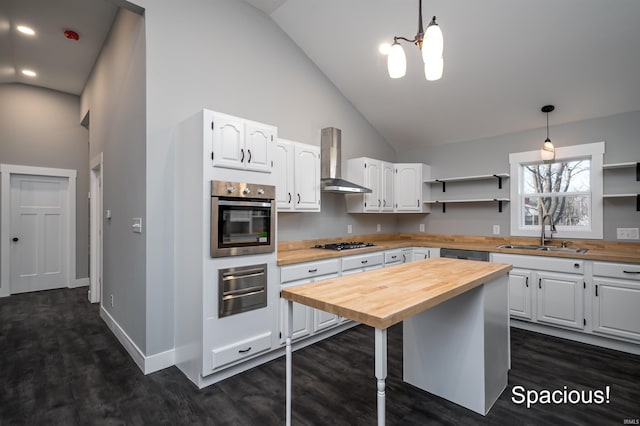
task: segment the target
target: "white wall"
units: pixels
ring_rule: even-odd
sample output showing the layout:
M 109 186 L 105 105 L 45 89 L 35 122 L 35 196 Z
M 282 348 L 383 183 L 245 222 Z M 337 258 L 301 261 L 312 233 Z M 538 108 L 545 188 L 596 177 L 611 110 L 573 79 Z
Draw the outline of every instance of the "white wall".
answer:
M 399 161 L 422 161 L 432 165 L 432 177 L 450 177 L 509 172 L 509 153 L 539 150 L 546 135 L 545 128 L 470 141 L 399 152 Z M 565 146 L 605 141 L 604 163 L 614 163 L 640 161 L 640 111 L 638 111 L 549 127 L 551 138 L 555 146 Z M 510 230 L 509 204 L 505 204 L 503 212 L 499 214 L 495 205 L 491 204 L 448 204 L 446 213 L 442 213 L 440 206 L 434 206 L 431 213 L 424 221 L 416 218 L 399 222 L 399 232 L 417 232 L 419 222 L 427 223 L 426 232 L 436 234 L 453 234 L 492 235 L 492 225 L 497 224 L 501 226 L 501 235 L 509 236 Z M 604 201 L 604 240 L 616 240 L 616 227 L 639 227 L 640 215 L 635 208 L 635 198 L 622 199 L 608 199 Z M 640 193 L 640 183 L 635 182 L 635 169 L 606 171 L 604 175 L 604 192 Z M 471 184 L 457 184 L 458 189 L 474 194 L 490 194 L 498 190 L 494 181 Z M 496 193 L 509 197 L 509 181 L 505 182 L 502 192 Z M 438 185 L 431 185 L 434 196 L 442 188 Z M 454 191 L 454 184 L 449 184 L 446 191 Z
M 103 236 L 103 306 L 143 352 L 147 351 L 146 334 L 146 297 L 148 284 L 146 274 L 146 197 L 147 191 L 145 163 L 146 150 L 145 115 L 145 62 L 144 19 L 139 15 L 120 9 L 82 95 L 80 117 L 90 112 L 89 136 L 90 144 L 89 158 L 94 158 L 103 151 L 103 195 L 104 209 L 112 210 L 111 220 L 104 219 Z M 143 234 L 132 233 L 131 222 L 134 217 L 143 218 Z M 114 299 L 114 307 L 110 303 L 111 294 Z
M 72 169 L 77 171 L 76 190 L 76 278 L 88 278 L 88 209 L 87 194 L 89 190 L 88 177 L 88 133 L 80 124 L 79 114 L 80 100 L 78 96 L 43 88 L 21 84 L 0 84 L 0 163 L 42 167 Z

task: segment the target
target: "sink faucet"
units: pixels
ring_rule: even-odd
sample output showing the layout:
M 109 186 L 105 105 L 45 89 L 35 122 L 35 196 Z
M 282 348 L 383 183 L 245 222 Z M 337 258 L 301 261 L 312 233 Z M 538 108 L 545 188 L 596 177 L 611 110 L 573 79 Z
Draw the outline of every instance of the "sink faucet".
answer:
M 541 229 L 540 246 L 544 246 L 546 242 L 548 242 L 552 241 L 553 235 L 556 231 L 556 228 L 554 224 L 550 215 L 549 214 L 545 214 L 542 218 L 541 225 Z M 550 224 L 550 234 L 548 239 L 546 238 L 545 231 L 545 220 L 548 219 Z

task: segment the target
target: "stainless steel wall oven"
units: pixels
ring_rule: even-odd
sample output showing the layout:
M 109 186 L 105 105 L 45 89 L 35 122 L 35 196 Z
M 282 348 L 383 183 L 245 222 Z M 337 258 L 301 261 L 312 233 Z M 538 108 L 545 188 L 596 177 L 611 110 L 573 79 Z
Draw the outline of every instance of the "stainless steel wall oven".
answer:
M 275 186 L 221 181 L 211 181 L 211 257 L 220 257 L 275 252 L 275 217 L 276 213 L 275 192 Z
M 261 308 L 267 306 L 267 264 L 259 264 L 251 266 L 219 269 L 218 291 L 219 297 L 219 305 L 218 314 L 219 318 L 252 310 Z

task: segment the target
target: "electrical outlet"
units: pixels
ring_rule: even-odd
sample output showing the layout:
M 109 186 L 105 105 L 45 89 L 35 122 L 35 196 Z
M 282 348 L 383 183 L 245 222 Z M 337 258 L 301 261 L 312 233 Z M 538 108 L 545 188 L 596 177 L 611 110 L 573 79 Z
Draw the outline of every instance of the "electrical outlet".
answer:
M 112 293 L 110 296 L 110 303 L 111 307 L 114 307 L 114 297 Z
M 421 232 L 425 232 L 425 224 L 421 224 L 423 223 L 419 224 L 419 231 Z
M 640 239 L 640 235 L 639 228 L 617 228 L 617 239 L 637 240 Z
M 500 225 L 493 225 L 493 234 L 496 235 L 500 235 Z
M 377 224 L 377 232 L 381 232 L 381 224 Z
M 347 226 L 347 233 L 350 234 L 352 233 L 352 226 L 353 225 L 349 224 Z

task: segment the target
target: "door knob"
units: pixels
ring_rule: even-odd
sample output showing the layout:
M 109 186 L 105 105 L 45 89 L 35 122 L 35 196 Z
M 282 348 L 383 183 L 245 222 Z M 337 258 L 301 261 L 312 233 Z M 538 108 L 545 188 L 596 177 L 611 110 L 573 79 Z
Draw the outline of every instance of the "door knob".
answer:
M 12 241 L 15 242 L 19 241 L 19 238 L 18 237 L 14 237 L 13 236 Z

